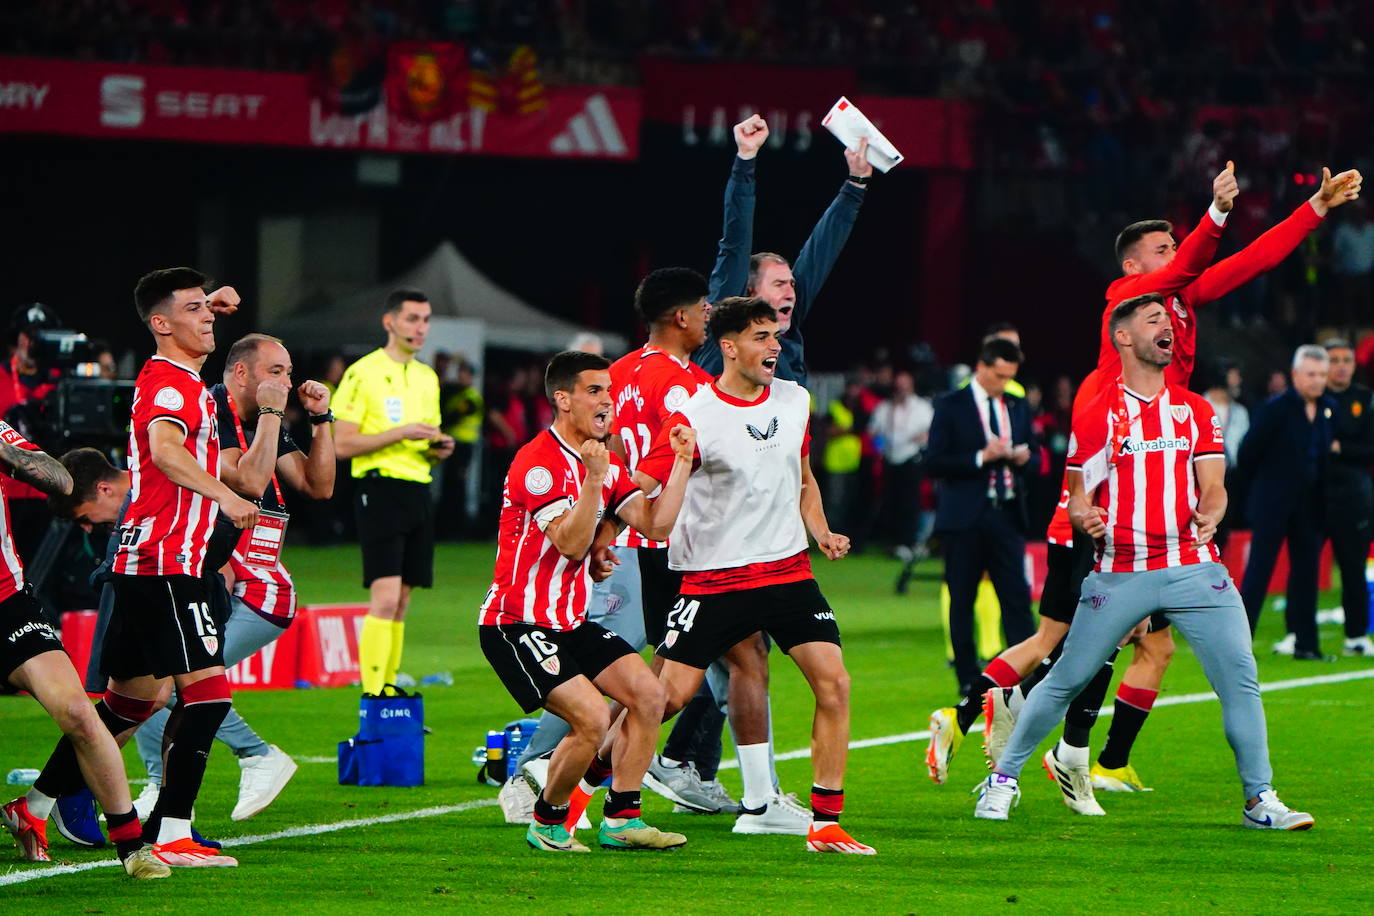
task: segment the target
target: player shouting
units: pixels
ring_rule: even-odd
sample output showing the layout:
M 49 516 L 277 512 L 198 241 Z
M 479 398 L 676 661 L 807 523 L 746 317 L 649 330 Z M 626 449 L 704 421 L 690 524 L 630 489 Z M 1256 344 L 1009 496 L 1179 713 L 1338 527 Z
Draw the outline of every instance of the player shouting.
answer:
M 808 529 L 830 560 L 846 555 L 850 539 L 830 531 L 809 461 L 809 394 L 793 381 L 775 381 L 780 329 L 774 309 L 759 298 L 730 298 L 715 306 L 710 328 L 720 343 L 726 366 L 719 380 L 698 389 L 667 421 L 652 452 L 641 461 L 637 475 L 643 488 L 668 480 L 681 458 L 677 437 L 684 426 L 696 431 L 696 463 L 669 547 L 670 567 L 683 572 L 681 591 L 667 619 L 667 631 L 657 651 L 670 716 L 682 708 L 695 694 L 710 663 L 763 631 L 799 666 L 814 691 L 812 823 L 807 832 L 809 851 L 872 854 L 875 850 L 854 840 L 840 825 L 849 732 L 849 676 L 844 666 L 835 616 L 811 573 L 807 544 Z M 742 811 L 733 829 L 738 833 L 771 832 L 754 829 L 778 800 L 769 772 L 767 742 L 738 746 L 743 782 Z
M 527 714 L 540 706 L 566 720 L 571 730 L 555 749 L 525 837 L 536 850 L 586 852 L 565 828 L 571 792 L 584 773 L 594 786 L 609 774 L 595 755 L 611 723 L 603 694 L 629 710 L 614 742 L 615 769 L 598 837 L 601 846 L 616 849 L 667 849 L 684 845 L 687 838 L 646 825 L 641 816 L 639 789 L 654 750 L 664 705 L 664 690 L 632 647 L 612 631 L 586 619 L 590 590 L 589 555 L 602 516 L 613 516 L 651 539 L 666 539 L 678 514 L 691 465 L 696 433 L 685 427 L 671 431 L 664 491 L 655 500 L 647 500 L 622 461 L 603 445 L 614 423 L 608 361 L 599 356 L 570 350 L 552 358 L 546 372 L 545 388 L 558 413 L 552 426 L 518 451 L 505 480 L 494 581 L 482 606 L 478 629 L 482 651 L 509 692 Z
M 1112 311 L 1108 331 L 1122 361 L 1121 372 L 1075 415 L 1068 457 L 1069 513 L 1076 529 L 1097 541 L 1095 570 L 1084 580 L 1080 602 L 1058 662 L 1028 699 L 993 773 L 980 784 L 975 818 L 1005 820 L 1019 797 L 1018 778 L 1023 766 L 1077 695 L 1125 637 L 1146 627 L 1152 614 L 1163 613 L 1185 633 L 1223 707 L 1223 727 L 1236 759 L 1246 801 L 1242 822 L 1247 827 L 1296 830 L 1311 828 L 1313 817 L 1287 808 L 1272 790 L 1265 721 L 1245 610 L 1211 540 L 1226 509 L 1224 445 L 1220 424 L 1206 399 L 1168 381 L 1164 370 L 1174 359 L 1175 336 L 1163 295 L 1148 294 L 1124 301 Z

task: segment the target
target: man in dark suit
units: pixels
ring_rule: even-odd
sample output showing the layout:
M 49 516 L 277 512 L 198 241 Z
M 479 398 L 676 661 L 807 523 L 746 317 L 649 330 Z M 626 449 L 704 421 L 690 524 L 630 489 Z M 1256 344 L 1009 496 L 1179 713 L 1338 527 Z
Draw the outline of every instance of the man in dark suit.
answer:
M 936 404 L 928 441 L 927 471 L 941 483 L 935 526 L 945 546 L 945 579 L 950 595 L 950 631 L 955 671 L 962 692 L 966 692 L 982 670 L 975 646 L 973 607 L 978 585 L 985 571 L 989 574 L 1000 604 L 1004 634 L 1009 645 L 1018 643 L 1034 634 L 1024 563 L 1027 520 L 1027 478 L 1038 469 L 1039 456 L 1033 437 L 1028 409 L 1022 399 L 1005 394 L 1007 383 L 1013 379 L 1023 358 L 1020 349 L 1007 339 L 987 338 L 982 346 L 971 383 L 964 389 L 945 395 Z
M 1305 660 L 1322 660 L 1316 621 L 1316 605 L 1326 486 L 1333 434 L 1332 417 L 1335 403 L 1325 392 L 1329 361 L 1325 349 L 1307 344 L 1296 350 L 1291 374 L 1292 386 L 1257 409 L 1249 431 L 1240 448 L 1238 470 L 1249 486 L 1247 511 L 1252 530 L 1251 550 L 1240 590 L 1253 632 L 1259 619 L 1280 548 L 1287 541 L 1290 570 L 1287 586 L 1286 620 L 1288 636 L 1274 646 L 1275 651 Z

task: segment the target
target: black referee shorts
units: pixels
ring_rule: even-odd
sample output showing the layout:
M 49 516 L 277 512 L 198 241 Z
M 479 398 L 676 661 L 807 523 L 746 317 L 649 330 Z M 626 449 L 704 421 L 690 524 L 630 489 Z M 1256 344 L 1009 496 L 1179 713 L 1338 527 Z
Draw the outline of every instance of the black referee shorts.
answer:
M 355 513 L 363 557 L 363 587 L 368 587 L 379 578 L 399 576 L 406 586 L 429 588 L 433 586 L 434 506 L 429 485 L 370 474 L 355 481 Z

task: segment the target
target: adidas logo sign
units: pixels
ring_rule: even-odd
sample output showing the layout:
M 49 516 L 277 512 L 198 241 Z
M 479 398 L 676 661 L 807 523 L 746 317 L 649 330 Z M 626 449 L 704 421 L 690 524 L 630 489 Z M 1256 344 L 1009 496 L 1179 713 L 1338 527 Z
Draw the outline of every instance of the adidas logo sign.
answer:
M 602 93 L 597 93 L 588 98 L 581 111 L 570 118 L 565 129 L 550 141 L 550 150 L 557 155 L 606 155 L 621 156 L 626 154 L 628 149 L 613 114 L 610 104 Z

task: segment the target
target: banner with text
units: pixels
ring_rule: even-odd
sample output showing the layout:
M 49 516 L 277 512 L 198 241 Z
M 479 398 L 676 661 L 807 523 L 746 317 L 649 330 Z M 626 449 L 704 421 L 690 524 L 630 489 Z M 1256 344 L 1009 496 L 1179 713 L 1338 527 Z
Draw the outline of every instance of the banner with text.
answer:
M 202 143 L 331 148 L 388 153 L 437 153 L 546 158 L 636 160 L 641 106 L 639 89 L 618 87 L 550 87 L 546 106 L 534 112 L 490 111 L 468 104 L 431 108 L 419 104 L 429 98 L 418 90 L 408 102 L 408 117 L 382 104 L 362 114 L 346 114 L 317 97 L 310 75 L 229 70 L 83 62 L 0 56 L 0 133 L 40 133 L 102 138 L 158 139 Z M 418 59 L 414 84 L 425 90 L 430 62 Z

